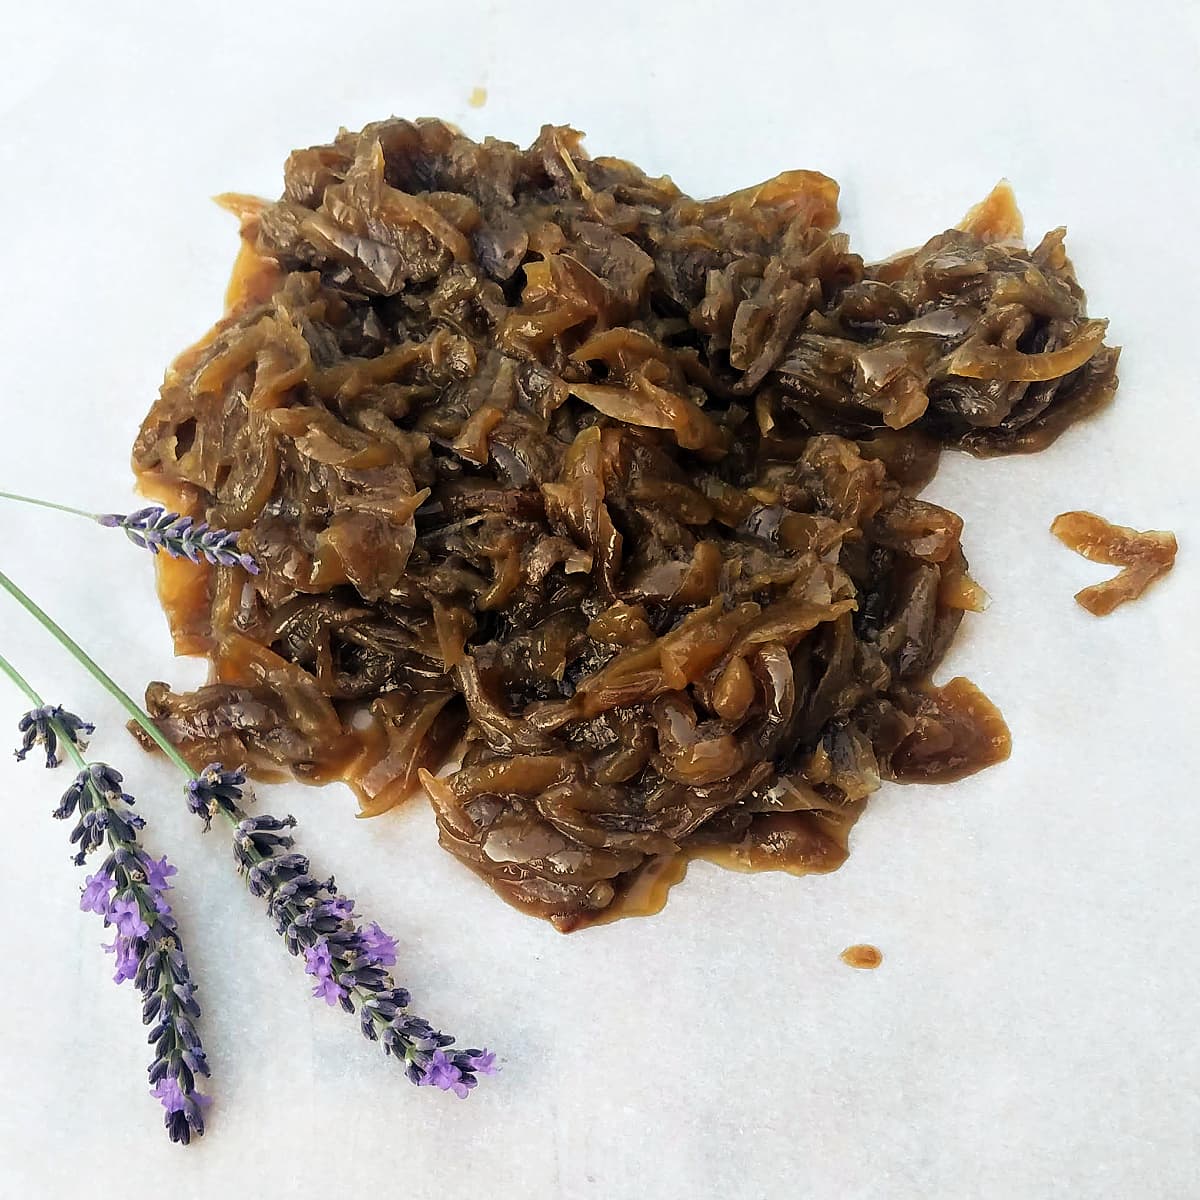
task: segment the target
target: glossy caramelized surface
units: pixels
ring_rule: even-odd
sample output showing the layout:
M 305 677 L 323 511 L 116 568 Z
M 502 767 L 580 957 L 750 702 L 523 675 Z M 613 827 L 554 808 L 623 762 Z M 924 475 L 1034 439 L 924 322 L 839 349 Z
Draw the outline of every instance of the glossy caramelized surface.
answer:
M 982 453 L 1037 450 L 1112 396 L 1117 355 L 1089 317 L 1057 230 L 1026 251 L 1011 193 L 1002 186 L 957 227 L 879 265 L 867 266 L 835 229 L 837 184 L 817 172 L 793 171 L 728 196 L 702 202 L 616 158 L 588 158 L 575 131 L 548 126 L 527 151 L 494 139 L 477 144 L 443 123 L 389 120 L 290 156 L 280 201 L 226 196 L 243 229 L 227 316 L 173 366 L 135 444 L 134 465 L 147 493 L 241 533 L 262 574 L 160 561 L 160 590 L 180 651 L 210 657 L 212 682 L 190 695 L 153 683 L 147 701 L 163 729 L 195 761 L 247 762 L 257 772 L 351 781 L 368 816 L 426 790 L 445 845 L 509 901 L 564 928 L 658 908 L 693 856 L 748 870 L 829 871 L 845 860 L 848 831 L 879 781 L 950 779 L 1005 758 L 1010 743 L 1001 715 L 968 681 L 929 682 L 965 612 L 983 607 L 960 546 L 961 519 L 917 497 L 947 444 Z

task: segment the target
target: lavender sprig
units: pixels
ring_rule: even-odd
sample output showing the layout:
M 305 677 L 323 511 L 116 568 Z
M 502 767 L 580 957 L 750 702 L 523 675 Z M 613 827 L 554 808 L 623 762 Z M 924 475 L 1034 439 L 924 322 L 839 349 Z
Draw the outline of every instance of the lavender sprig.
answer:
M 22 762 L 35 745 L 43 745 L 45 752 L 45 767 L 56 768 L 61 761 L 57 756 L 60 730 L 64 740 L 82 751 L 87 745 L 85 738 L 94 732 L 95 726 L 66 711 L 57 705 L 43 705 L 23 715 L 18 724 L 18 730 L 23 736 L 21 745 L 14 753 L 17 760 Z
M 406 990 L 396 986 L 387 969 L 396 963 L 396 942 L 374 922 L 360 926 L 354 916 L 355 902 L 339 892 L 333 879 L 320 880 L 311 873 L 309 859 L 294 850 L 295 817 L 248 816 L 241 806 L 246 778 L 242 771 L 226 771 L 220 764 L 211 764 L 187 784 L 189 807 L 209 825 L 218 813 L 233 823 L 234 856 L 252 894 L 266 898 L 267 910 L 290 955 L 304 957 L 306 973 L 314 978 L 313 995 L 352 1014 L 357 1000 L 362 1036 L 381 1043 L 385 1053 L 397 1059 L 411 1083 L 449 1090 L 464 1099 L 477 1084 L 477 1076 L 496 1074 L 495 1055 L 477 1048 L 448 1052 L 455 1039 L 435 1029 L 426 1021 L 405 1012 L 411 998 Z
M 210 1099 L 196 1088 L 196 1077 L 211 1074 L 195 1023 L 201 1014 L 176 921 L 165 895 L 177 870 L 165 857 L 154 860 L 137 841 L 145 822 L 133 809 L 134 798 L 123 790 L 123 776 L 108 764 L 84 762 L 78 733 L 95 728 L 59 706 L 44 706 L 12 666 L 0 657 L 0 666 L 39 706 L 20 719 L 19 729 L 25 736 L 19 759 L 34 745 L 33 731 L 47 748 L 47 766 L 56 766 L 55 749 L 60 741 L 80 768 L 52 815 L 59 820 L 76 818 L 69 839 L 77 848 L 73 861 L 81 867 L 96 850 L 108 849 L 100 869 L 87 877 L 80 898 L 80 910 L 99 913 L 106 928 L 114 929 L 113 941 L 103 948 L 114 955 L 116 984 L 132 979 L 143 998 L 143 1023 L 153 1026 L 148 1038 L 156 1053 L 148 1071 L 151 1093 L 165 1108 L 165 1125 L 172 1141 L 186 1143 L 204 1133 L 203 1110 Z
M 193 518 L 168 511 L 161 505 L 148 506 L 129 514 L 96 514 L 67 505 L 0 490 L 0 498 L 67 513 L 95 521 L 105 527 L 122 529 L 135 544 L 156 554 L 161 550 L 172 557 L 189 559 L 194 562 L 204 560 L 215 566 L 239 566 L 251 574 L 259 574 L 259 568 L 252 555 L 239 551 L 236 532 L 211 528 L 204 522 L 197 524 Z
M 240 566 L 250 574 L 258 574 L 259 568 L 252 555 L 239 551 L 236 532 L 210 528 L 206 522 L 196 523 L 193 518 L 169 511 L 155 504 L 128 514 L 105 514 L 97 517 L 98 523 L 105 527 L 122 529 L 135 544 L 156 554 L 161 550 L 176 558 L 186 558 L 194 562 L 204 560 L 215 566 Z

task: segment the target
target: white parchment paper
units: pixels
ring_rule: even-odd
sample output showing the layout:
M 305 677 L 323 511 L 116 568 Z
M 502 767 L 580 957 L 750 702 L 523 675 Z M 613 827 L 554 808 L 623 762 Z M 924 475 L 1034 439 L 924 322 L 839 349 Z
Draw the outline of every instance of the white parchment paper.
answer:
M 125 771 L 150 825 L 146 837 L 179 864 L 175 899 L 199 982 L 215 1093 L 208 1137 L 186 1150 L 167 1144 L 143 1077 L 148 1054 L 133 992 L 113 987 L 98 920 L 77 910 L 80 879 L 50 811 L 67 778 L 0 758 L 0 1197 L 360 1196 L 695 1200 L 747 1198 L 1192 1197 L 1198 1195 L 1197 724 L 1197 350 L 1198 20 L 1195 6 L 1103 3 L 970 5 L 704 3 L 240 4 L 58 4 L 7 10 L 0 48 L 0 230 L 3 276 L 0 486 L 104 510 L 132 505 L 127 450 L 169 359 L 218 316 L 236 228 L 206 197 L 230 189 L 276 193 L 286 152 L 381 116 L 430 114 L 526 144 L 549 119 L 586 129 L 592 153 L 620 154 L 702 196 L 745 185 L 788 167 L 819 167 L 842 182 L 844 226 L 867 257 L 914 244 L 955 221 L 1003 175 L 1014 181 L 1033 237 L 1061 222 L 1092 305 L 1124 348 L 1118 404 L 1041 456 L 984 463 L 950 456 L 930 493 L 964 515 L 969 559 L 994 604 L 967 622 L 944 674 L 967 673 L 1004 709 L 1016 744 L 1010 763 L 950 787 L 885 787 L 854 832 L 849 864 L 831 877 L 741 876 L 698 863 L 662 914 L 565 937 L 505 907 L 438 846 L 425 806 L 360 823 L 345 789 L 264 788 L 262 806 L 297 814 L 311 856 L 401 941 L 401 975 L 420 1014 L 499 1053 L 505 1070 L 466 1101 L 409 1087 L 346 1018 L 320 1004 L 233 872 L 227 845 L 183 811 L 175 775 L 131 745 L 115 708 L 14 605 L 0 606 L 0 645 L 44 691 L 102 724 L 93 749 Z M 146 561 L 119 537 L 52 514 L 0 506 L 0 561 L 135 692 L 151 677 L 194 684 L 201 667 L 173 659 Z M 1046 531 L 1055 514 L 1076 507 L 1180 535 L 1179 567 L 1143 601 L 1097 622 L 1070 599 L 1102 570 L 1064 551 Z M 884 950 L 879 971 L 848 970 L 838 952 L 861 940 Z M 1 690 L 0 723 L 7 730 L 23 705 Z

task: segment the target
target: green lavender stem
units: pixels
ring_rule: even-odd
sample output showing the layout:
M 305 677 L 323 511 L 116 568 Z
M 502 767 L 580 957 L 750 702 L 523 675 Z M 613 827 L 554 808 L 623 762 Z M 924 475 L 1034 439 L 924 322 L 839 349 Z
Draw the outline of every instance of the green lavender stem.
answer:
M 31 702 L 36 708 L 44 707 L 44 700 L 20 673 L 10 661 L 0 655 L 0 668 L 14 684 Z
M 99 518 L 100 514 L 93 513 L 70 506 L 5 491 L 0 491 L 0 499 L 14 501 L 83 517 L 96 522 Z

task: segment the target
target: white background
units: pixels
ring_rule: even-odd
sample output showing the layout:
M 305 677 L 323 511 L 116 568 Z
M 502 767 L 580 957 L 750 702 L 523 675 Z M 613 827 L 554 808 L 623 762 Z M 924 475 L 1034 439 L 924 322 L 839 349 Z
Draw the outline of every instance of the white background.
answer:
M 236 228 L 206 197 L 230 189 L 276 194 L 286 153 L 383 115 L 433 115 L 527 144 L 544 120 L 575 123 L 594 153 L 618 153 L 705 196 L 797 167 L 821 168 L 843 184 L 843 226 L 869 258 L 912 244 L 951 224 L 1002 175 L 1014 180 L 1033 237 L 1061 222 L 1092 305 L 1125 349 L 1117 406 L 1040 457 L 983 463 L 950 456 L 931 493 L 964 514 L 971 566 L 995 602 L 965 625 L 945 674 L 968 673 L 1003 707 L 1015 739 L 1011 762 L 953 787 L 885 787 L 855 831 L 850 863 L 832 877 L 744 876 L 697 864 L 662 914 L 565 937 L 505 907 L 438 846 L 427 806 L 360 823 L 345 789 L 264 788 L 263 806 L 299 815 L 307 848 L 401 943 L 401 973 L 421 1014 L 500 1053 L 505 1071 L 466 1101 L 407 1085 L 343 1016 L 319 1003 L 234 874 L 222 835 L 201 836 L 170 771 L 131 745 L 114 706 L 11 604 L 0 608 L 0 645 L 46 693 L 102 723 L 94 750 L 125 770 L 149 820 L 146 838 L 180 865 L 175 898 L 202 993 L 215 1096 L 208 1136 L 187 1150 L 167 1144 L 143 1079 L 148 1053 L 131 989 L 112 986 L 97 917 L 80 913 L 63 827 L 47 816 L 67 777 L 0 759 L 0 1197 L 290 1195 L 692 1200 L 774 1197 L 1193 1197 L 1200 1193 L 1196 731 L 1197 333 L 1200 18 L 1195 4 L 857 4 L 626 2 L 233 5 L 7 5 L 0 51 L 1 485 L 104 510 L 132 505 L 127 451 L 168 361 L 218 315 Z M 0 559 L 135 692 L 151 677 L 194 684 L 200 666 L 172 660 L 147 561 L 119 537 L 64 516 L 0 510 Z M 1124 524 L 1176 529 L 1184 550 L 1175 573 L 1141 602 L 1099 622 L 1073 605 L 1072 592 L 1103 574 L 1049 537 L 1053 515 L 1091 507 Z M 855 973 L 837 955 L 858 940 L 883 948 L 882 969 Z M 23 706 L 7 688 L 0 695 L 5 729 Z M 473 87 L 487 87 L 486 108 L 467 106 Z

